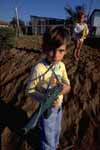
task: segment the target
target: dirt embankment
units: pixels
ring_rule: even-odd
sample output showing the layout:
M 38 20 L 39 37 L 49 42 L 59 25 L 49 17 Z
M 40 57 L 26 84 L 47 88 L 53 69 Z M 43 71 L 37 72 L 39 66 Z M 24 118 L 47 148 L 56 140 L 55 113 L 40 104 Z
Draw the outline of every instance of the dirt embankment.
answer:
M 76 150 L 99 150 L 100 144 L 100 49 L 94 49 L 87 46 L 83 46 L 81 53 L 80 61 L 75 61 L 72 56 L 72 51 L 70 51 L 64 60 L 68 73 L 71 83 L 71 92 L 65 96 L 63 106 L 63 110 L 62 129 L 60 141 L 61 150 L 66 150 L 69 148 L 75 150 L 75 147 L 72 145 L 77 145 Z M 0 56 L 0 62 L 1 66 L 0 71 L 1 74 L 0 79 L 0 83 L 1 95 L 5 103 L 0 100 L 0 122 L 1 142 L 1 146 L 2 150 L 32 150 L 30 149 L 38 150 L 39 140 L 38 134 L 39 130 L 38 127 L 30 132 L 26 137 L 20 137 L 17 133 L 19 128 L 21 128 L 28 121 L 27 114 L 29 117 L 34 110 L 36 105 L 27 95 L 25 91 L 26 91 L 26 87 L 27 81 L 32 65 L 36 63 L 42 56 L 42 54 L 30 51 L 12 49 L 11 51 L 7 52 L 2 52 Z

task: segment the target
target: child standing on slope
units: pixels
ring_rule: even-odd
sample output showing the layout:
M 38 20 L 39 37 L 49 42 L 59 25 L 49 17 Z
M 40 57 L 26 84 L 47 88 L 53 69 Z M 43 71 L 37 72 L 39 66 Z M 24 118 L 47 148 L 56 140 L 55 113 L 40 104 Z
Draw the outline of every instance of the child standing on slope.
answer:
M 84 41 L 86 38 L 89 32 L 88 26 L 87 25 L 84 21 L 85 14 L 83 13 L 85 12 L 78 12 L 77 17 L 78 22 L 75 24 L 74 31 L 74 39 L 75 43 L 74 56 L 76 60 L 78 60 L 80 56 L 80 51 L 83 45 Z
M 33 98 L 31 99 L 35 99 L 38 101 L 42 101 L 42 99 L 45 94 L 45 92 L 56 85 L 59 79 L 59 83 L 62 85 L 62 90 L 59 94 L 55 99 L 52 105 L 50 117 L 45 117 L 45 112 L 40 118 L 40 124 L 41 148 L 39 149 L 44 150 L 56 150 L 57 147 L 59 143 L 59 139 L 61 128 L 62 109 L 63 95 L 70 92 L 70 82 L 68 78 L 65 66 L 62 60 L 64 56 L 67 52 L 68 48 L 69 34 L 65 28 L 61 27 L 57 26 L 59 27 L 54 27 L 44 33 L 43 38 L 43 46 L 42 44 L 43 51 L 46 55 L 46 57 L 39 62 L 32 70 L 30 78 L 28 85 L 28 94 Z M 49 69 L 51 65 L 53 70 Z

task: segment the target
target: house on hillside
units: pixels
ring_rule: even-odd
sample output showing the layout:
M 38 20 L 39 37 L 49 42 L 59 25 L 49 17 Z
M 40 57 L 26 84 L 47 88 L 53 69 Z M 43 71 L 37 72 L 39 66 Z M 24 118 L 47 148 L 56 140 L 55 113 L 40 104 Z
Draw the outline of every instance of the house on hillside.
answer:
M 94 9 L 90 16 L 89 22 L 90 26 L 90 36 L 94 36 L 98 37 L 99 36 L 100 38 L 100 9 Z
M 53 25 L 57 25 L 64 26 L 65 20 L 63 19 L 54 18 L 44 17 L 34 16 L 30 16 L 30 20 L 29 25 L 28 24 L 26 30 L 28 31 L 25 31 L 29 34 L 36 35 L 42 35 L 47 28 Z
M 6 22 L 2 20 L 0 20 L 0 28 L 3 27 L 1 28 L 7 27 L 10 25 Z

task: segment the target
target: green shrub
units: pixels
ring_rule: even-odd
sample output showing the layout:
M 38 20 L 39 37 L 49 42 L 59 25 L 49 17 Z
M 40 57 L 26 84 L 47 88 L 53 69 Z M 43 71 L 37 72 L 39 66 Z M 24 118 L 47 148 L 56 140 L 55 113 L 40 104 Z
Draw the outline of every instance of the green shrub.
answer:
M 4 28 L 0 28 L 0 50 L 4 50 L 7 49 L 8 50 L 14 47 L 15 45 L 15 39 L 16 35 L 14 29 L 10 27 L 6 27 Z

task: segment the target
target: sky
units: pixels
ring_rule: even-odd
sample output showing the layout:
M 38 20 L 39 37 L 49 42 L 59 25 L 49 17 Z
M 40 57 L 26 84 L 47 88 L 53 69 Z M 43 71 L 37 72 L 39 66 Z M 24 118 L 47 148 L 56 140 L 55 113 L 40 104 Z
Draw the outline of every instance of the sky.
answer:
M 11 21 L 12 17 L 14 17 L 16 15 L 15 10 L 16 7 L 18 11 L 18 16 L 21 20 L 26 21 L 26 22 L 30 20 L 30 17 L 31 15 L 36 16 L 48 17 L 57 18 L 65 19 L 67 15 L 65 9 L 63 8 L 67 6 L 65 5 L 70 5 L 73 9 L 76 6 L 84 4 L 86 9 L 88 10 L 90 6 L 92 8 L 91 11 L 94 9 L 100 9 L 100 0 L 0 0 L 0 20 L 7 21 Z M 91 2 L 93 3 L 90 3 Z

